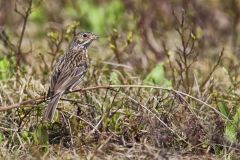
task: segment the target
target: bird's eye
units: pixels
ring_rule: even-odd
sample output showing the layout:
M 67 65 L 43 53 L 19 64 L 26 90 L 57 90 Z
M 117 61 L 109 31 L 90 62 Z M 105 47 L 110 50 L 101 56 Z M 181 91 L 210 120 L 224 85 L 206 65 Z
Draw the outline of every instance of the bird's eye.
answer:
M 86 38 L 87 36 L 87 34 L 83 34 L 83 37 Z

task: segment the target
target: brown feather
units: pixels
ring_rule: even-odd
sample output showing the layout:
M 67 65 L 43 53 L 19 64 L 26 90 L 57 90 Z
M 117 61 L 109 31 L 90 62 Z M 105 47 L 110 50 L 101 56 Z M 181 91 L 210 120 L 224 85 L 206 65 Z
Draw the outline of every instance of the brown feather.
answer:
M 87 32 L 88 33 L 82 33 L 76 38 L 71 43 L 67 52 L 61 57 L 60 57 L 55 66 L 53 72 L 51 79 L 51 83 L 49 88 L 48 95 L 50 99 L 46 110 L 43 116 L 43 120 L 46 121 L 52 121 L 58 102 L 63 94 L 71 90 L 83 80 L 84 76 L 85 76 L 89 65 L 87 53 L 87 48 L 89 45 L 96 37 L 95 35 Z M 89 38 L 81 36 L 83 37 L 80 36 L 84 34 L 89 34 Z M 76 39 L 80 37 L 80 40 Z

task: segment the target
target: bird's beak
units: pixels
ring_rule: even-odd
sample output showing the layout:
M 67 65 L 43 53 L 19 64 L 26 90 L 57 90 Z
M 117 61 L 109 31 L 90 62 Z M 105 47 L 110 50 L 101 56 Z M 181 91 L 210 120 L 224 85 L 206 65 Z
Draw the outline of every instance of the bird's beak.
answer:
M 92 35 L 91 39 L 93 40 L 97 40 L 99 37 L 96 35 Z

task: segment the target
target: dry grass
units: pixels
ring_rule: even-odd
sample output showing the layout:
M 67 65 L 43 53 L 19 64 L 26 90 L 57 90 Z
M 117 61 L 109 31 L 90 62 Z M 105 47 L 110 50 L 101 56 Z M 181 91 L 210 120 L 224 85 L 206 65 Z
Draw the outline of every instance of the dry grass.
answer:
M 238 29 L 230 26 L 225 27 L 233 34 L 226 35 L 223 27 L 216 25 L 204 14 L 208 13 L 216 18 L 215 14 L 226 13 L 219 19 L 224 20 L 230 10 L 224 10 L 213 2 L 209 3 L 217 13 L 201 4 L 207 2 L 189 2 L 188 6 L 163 0 L 147 2 L 143 2 L 144 8 L 139 8 L 138 3 L 132 0 L 124 3 L 127 12 L 122 13 L 123 18 L 121 22 L 116 22 L 118 27 L 106 33 L 89 50 L 91 61 L 91 66 L 86 79 L 79 89 L 64 96 L 59 104 L 57 113 L 52 124 L 42 124 L 41 117 L 47 103 L 45 96 L 48 86 L 48 80 L 57 57 L 65 51 L 70 40 L 77 28 L 84 28 L 85 19 L 81 19 L 80 23 L 64 12 L 60 16 L 52 17 L 50 13 L 63 7 L 78 10 L 65 1 L 59 4 L 51 11 L 45 3 L 33 4 L 32 12 L 38 5 L 47 11 L 49 21 L 40 26 L 25 14 L 17 18 L 12 16 L 15 23 L 26 21 L 26 29 L 21 37 L 23 26 L 19 25 L 16 31 L 8 24 L 5 30 L 0 30 L 0 37 L 2 44 L 0 50 L 10 65 L 6 67 L 9 75 L 2 79 L 3 71 L 1 71 L 0 92 L 0 157 L 4 159 L 236 159 L 240 158 L 239 133 L 239 84 L 240 79 L 237 46 L 238 41 L 235 34 Z M 169 10 L 155 7 L 159 2 Z M 221 37 L 229 43 L 216 41 L 216 37 Z M 185 12 L 180 12 L 178 8 L 185 8 Z M 171 7 L 175 9 L 174 13 L 170 12 Z M 39 38 L 36 34 L 44 32 Z M 54 22 L 55 17 L 60 22 Z M 152 74 L 154 70 L 159 74 Z M 22 44 L 18 43 L 22 38 Z M 7 35 L 9 39 L 3 38 Z M 237 10 L 232 10 L 234 14 Z M 158 15 L 163 15 L 158 19 Z

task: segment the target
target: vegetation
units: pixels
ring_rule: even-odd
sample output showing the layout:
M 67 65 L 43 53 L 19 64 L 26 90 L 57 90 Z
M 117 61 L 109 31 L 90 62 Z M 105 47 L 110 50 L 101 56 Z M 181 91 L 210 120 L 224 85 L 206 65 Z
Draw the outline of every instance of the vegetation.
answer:
M 199 1 L 177 0 L 91 0 L 87 1 L 79 0 L 14 0 L 10 1 L 0 0 L 0 157 L 4 159 L 73 159 L 77 158 L 90 159 L 182 159 L 240 159 L 240 72 L 239 53 L 240 39 L 239 35 L 240 7 L 240 0 L 203 0 Z M 52 69 L 58 57 L 63 54 L 75 33 L 80 31 L 90 31 L 99 35 L 100 39 L 89 48 L 89 56 L 91 60 L 91 66 L 86 79 L 84 83 L 71 93 L 65 95 L 61 100 L 53 124 L 42 124 L 41 120 L 43 112 L 47 104 L 46 94 Z

